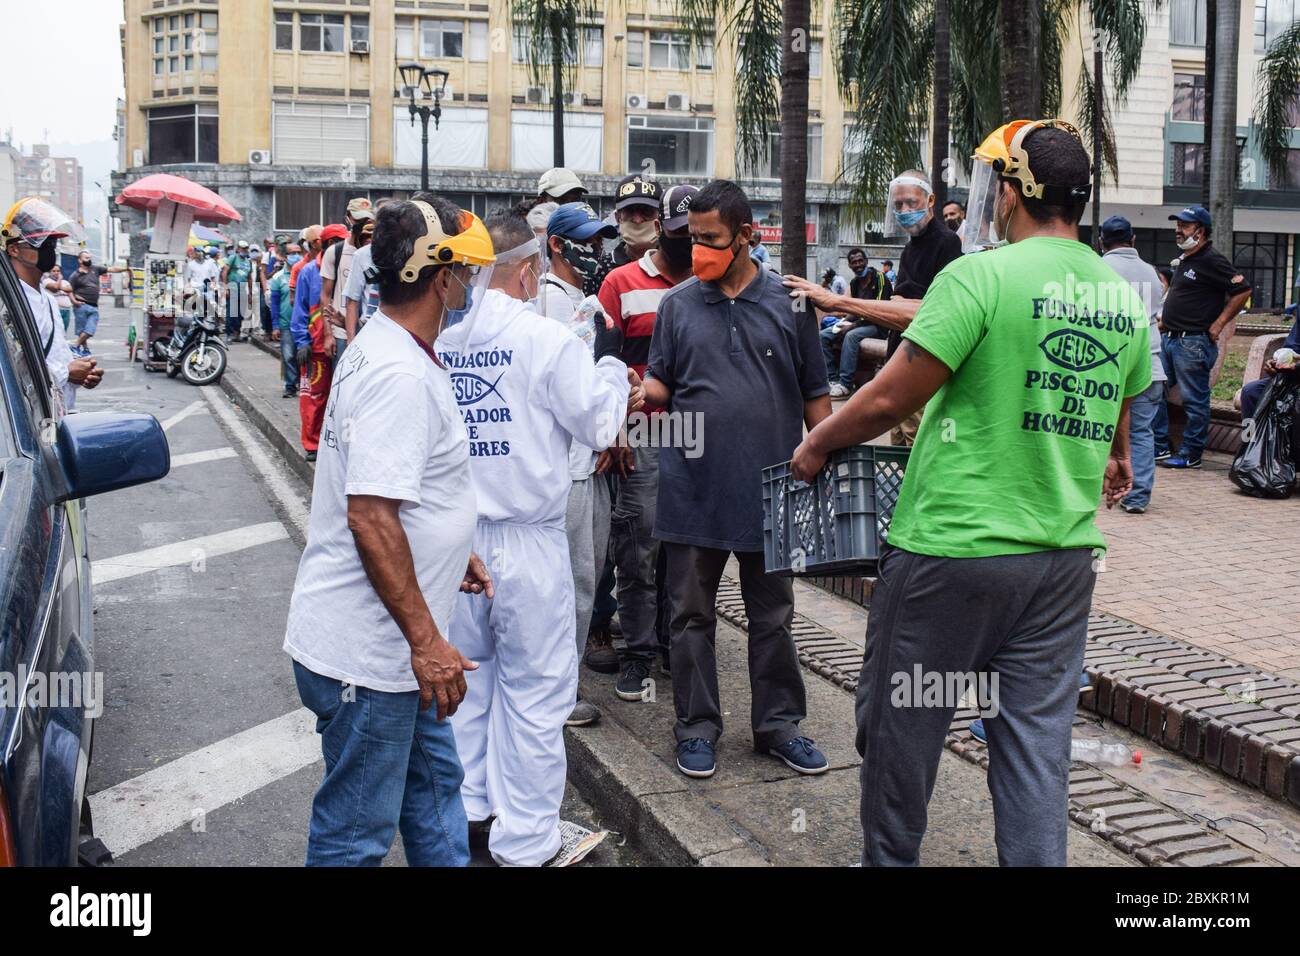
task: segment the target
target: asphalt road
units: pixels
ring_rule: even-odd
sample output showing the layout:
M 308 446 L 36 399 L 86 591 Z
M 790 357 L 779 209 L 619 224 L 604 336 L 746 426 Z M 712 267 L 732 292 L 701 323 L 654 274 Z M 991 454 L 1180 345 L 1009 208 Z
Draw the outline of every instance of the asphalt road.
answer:
M 313 725 L 298 698 L 289 661 L 281 646 L 310 492 L 215 385 L 202 390 L 126 362 L 126 311 L 107 307 L 92 347 L 106 374 L 99 388 L 78 397 L 80 411 L 108 410 L 148 412 L 164 423 L 174 465 L 163 481 L 90 500 L 89 527 L 93 568 L 97 667 L 104 673 L 105 705 L 97 726 L 88 782 L 96 830 L 121 865 L 302 865 L 311 801 L 323 769 Z M 613 836 L 583 865 L 638 865 L 637 857 Z M 592 810 L 570 789 L 564 811 L 566 818 L 594 827 Z M 399 837 L 386 863 L 404 863 Z

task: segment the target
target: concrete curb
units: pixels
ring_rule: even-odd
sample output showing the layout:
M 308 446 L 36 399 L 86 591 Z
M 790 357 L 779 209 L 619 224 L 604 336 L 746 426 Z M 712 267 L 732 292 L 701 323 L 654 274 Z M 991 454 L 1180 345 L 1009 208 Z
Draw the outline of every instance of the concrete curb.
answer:
M 603 818 L 621 821 L 625 834 L 651 863 L 663 866 L 767 866 L 771 863 L 760 849 L 730 826 L 726 816 L 648 750 L 631 733 L 607 715 L 598 724 L 566 732 L 569 779 Z
M 264 403 L 233 366 L 228 366 L 219 383 L 221 388 L 236 405 L 242 410 L 249 420 L 276 450 L 280 452 L 284 461 L 310 488 L 314 482 L 314 463 L 306 461 L 297 445 L 272 424 L 261 407 Z

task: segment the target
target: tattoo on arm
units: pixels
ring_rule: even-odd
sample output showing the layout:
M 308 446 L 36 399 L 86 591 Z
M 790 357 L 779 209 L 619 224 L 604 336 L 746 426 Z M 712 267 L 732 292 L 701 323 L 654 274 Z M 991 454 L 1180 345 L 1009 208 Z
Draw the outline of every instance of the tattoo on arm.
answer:
M 910 365 L 921 351 L 909 340 L 903 340 L 902 346 L 904 354 Z

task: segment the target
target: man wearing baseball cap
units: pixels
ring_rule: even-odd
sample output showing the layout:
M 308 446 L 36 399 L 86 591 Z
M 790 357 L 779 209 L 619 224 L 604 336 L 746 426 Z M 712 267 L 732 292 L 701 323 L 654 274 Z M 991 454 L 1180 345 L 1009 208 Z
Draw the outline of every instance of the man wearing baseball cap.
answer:
M 1134 236 L 1131 224 L 1125 217 L 1114 215 L 1105 220 L 1100 227 L 1103 261 L 1129 283 L 1142 299 L 1149 322 L 1148 338 L 1151 355 L 1152 383 L 1145 391 L 1133 397 L 1130 407 L 1130 456 L 1133 475 L 1133 487 L 1120 501 L 1121 508 L 1128 514 L 1143 514 L 1150 502 L 1155 474 L 1153 423 L 1158 409 L 1163 408 L 1166 375 L 1161 357 L 1161 340 L 1158 324 L 1161 307 L 1161 285 L 1155 269 L 1142 259 L 1133 245 Z M 1105 302 L 1115 301 L 1115 296 L 1107 296 Z
M 588 191 L 579 178 L 568 168 L 556 167 L 545 171 L 539 179 L 538 188 L 538 202 L 553 201 L 561 205 L 584 200 Z
M 634 173 L 621 180 L 616 191 L 615 220 L 617 224 L 621 241 L 612 255 L 617 266 L 638 260 L 654 246 L 659 232 L 655 222 L 659 218 L 662 194 L 659 184 L 654 180 Z
M 370 200 L 365 197 L 356 197 L 347 203 L 346 232 L 342 241 L 321 259 L 320 270 L 322 284 L 321 299 L 323 309 L 329 320 L 335 341 L 335 360 L 342 355 L 348 339 L 346 327 L 346 304 L 344 295 L 355 252 L 362 244 L 360 227 L 367 222 L 373 222 L 374 215 Z
M 226 258 L 222 266 L 221 285 L 227 291 L 225 337 L 226 342 L 243 340 L 242 323 L 250 308 L 251 298 L 251 278 L 253 271 L 249 243 L 241 238 L 236 244 L 235 251 Z
M 619 619 L 628 646 L 615 689 L 621 700 L 643 700 L 643 683 L 657 654 L 668 664 L 668 615 L 664 558 L 653 534 L 657 505 L 659 448 L 649 445 L 611 449 L 608 457 L 621 475 L 611 519 L 611 538 L 617 572 Z M 686 217 L 697 189 L 690 185 L 671 186 L 649 223 L 654 232 L 640 259 L 612 270 L 598 294 L 605 312 L 625 334 L 622 360 L 639 375 L 644 375 L 659 303 L 670 289 L 691 277 L 691 244 Z M 606 629 L 592 633 L 584 663 L 594 671 L 619 671 L 620 665 Z M 659 185 L 628 177 L 618 191 L 629 201 L 646 189 L 658 197 Z M 640 214 L 644 202 L 631 202 L 622 208 Z M 662 410 L 646 405 L 644 413 L 652 416 Z M 598 464 L 598 472 L 609 466 L 604 460 Z
M 1162 319 L 1162 358 L 1169 385 L 1179 387 L 1186 419 L 1178 454 L 1170 455 L 1167 407 L 1161 402 L 1154 423 L 1155 460 L 1163 467 L 1181 469 L 1201 467 L 1201 457 L 1207 439 L 1210 414 L 1210 377 L 1218 357 L 1218 340 L 1225 326 L 1240 312 L 1250 298 L 1251 286 L 1225 255 L 1211 246 L 1212 215 L 1201 205 L 1191 205 L 1168 217 L 1174 224 L 1176 242 L 1183 254 L 1174 261 L 1174 272 L 1164 304 Z

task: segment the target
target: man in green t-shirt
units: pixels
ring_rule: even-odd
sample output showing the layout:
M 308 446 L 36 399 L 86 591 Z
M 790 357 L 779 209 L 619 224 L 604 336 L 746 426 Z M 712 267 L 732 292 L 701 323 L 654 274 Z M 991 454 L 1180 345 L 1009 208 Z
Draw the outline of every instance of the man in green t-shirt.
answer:
M 865 865 L 915 865 L 944 740 L 959 698 L 971 686 L 984 714 L 999 860 L 1004 865 L 1065 865 L 1071 724 L 1079 687 L 1095 568 L 1106 544 L 1093 522 L 1099 497 L 1111 506 L 1129 490 L 1127 405 L 1150 384 L 1147 313 L 1135 291 L 1077 239 L 1077 225 L 1089 194 L 1090 159 L 1068 123 L 1016 121 L 994 132 L 977 151 L 970 209 L 989 208 L 991 222 L 968 221 L 967 246 L 1008 244 L 959 258 L 939 273 L 904 336 L 903 346 L 874 380 L 810 433 L 795 454 L 792 470 L 798 479 L 813 476 L 831 451 L 880 436 L 925 403 L 925 411 L 891 524 L 873 599 L 857 702 Z

